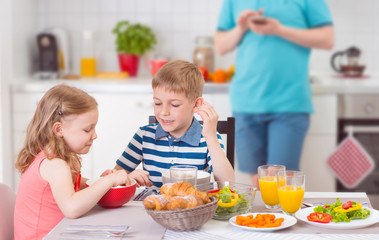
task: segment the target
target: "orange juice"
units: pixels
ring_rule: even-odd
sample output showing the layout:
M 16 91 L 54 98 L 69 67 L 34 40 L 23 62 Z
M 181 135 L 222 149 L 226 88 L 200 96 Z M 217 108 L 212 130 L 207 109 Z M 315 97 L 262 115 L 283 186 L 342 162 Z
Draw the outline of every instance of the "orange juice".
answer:
M 279 204 L 278 190 L 278 186 L 277 179 L 275 176 L 265 176 L 267 177 L 263 177 L 259 178 L 259 185 L 261 193 L 262 198 L 265 204 L 269 205 L 270 206 L 275 206 Z M 280 184 L 282 187 L 285 183 L 284 179 L 283 182 L 281 179 Z
M 280 201 L 280 205 L 283 211 L 292 214 L 299 210 L 301 206 L 304 195 L 304 188 L 297 186 L 283 186 L 278 188 L 278 194 Z
M 94 77 L 96 74 L 96 59 L 94 58 L 81 58 L 81 76 L 84 77 Z

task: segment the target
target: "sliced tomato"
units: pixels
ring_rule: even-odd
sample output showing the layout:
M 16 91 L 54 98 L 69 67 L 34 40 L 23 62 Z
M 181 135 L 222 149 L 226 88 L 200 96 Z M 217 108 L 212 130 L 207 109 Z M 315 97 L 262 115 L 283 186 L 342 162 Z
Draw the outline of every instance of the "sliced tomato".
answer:
M 219 193 L 219 191 L 222 189 L 215 189 L 217 190 L 213 190 L 207 191 L 208 194 L 212 194 Z M 232 194 L 233 192 L 234 194 L 234 191 L 230 190 Z
M 332 220 L 332 216 L 328 214 L 324 213 L 322 213 L 314 212 L 310 214 L 307 218 L 309 221 L 321 223 L 328 223 Z
M 343 204 L 342 205 L 343 210 L 344 209 L 348 209 L 352 207 L 352 203 L 353 202 L 349 201 L 347 202 Z
M 216 193 L 220 193 L 218 192 L 222 189 L 215 189 L 217 190 L 213 190 L 206 192 L 209 194 Z

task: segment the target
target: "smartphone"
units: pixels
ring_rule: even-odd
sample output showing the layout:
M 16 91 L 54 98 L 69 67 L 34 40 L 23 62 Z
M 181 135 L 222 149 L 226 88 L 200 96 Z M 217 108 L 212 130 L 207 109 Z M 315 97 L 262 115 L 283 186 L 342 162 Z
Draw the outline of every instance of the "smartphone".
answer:
M 248 18 L 250 19 L 249 20 L 254 22 L 256 24 L 265 24 L 266 22 L 266 18 L 262 16 L 252 16 Z

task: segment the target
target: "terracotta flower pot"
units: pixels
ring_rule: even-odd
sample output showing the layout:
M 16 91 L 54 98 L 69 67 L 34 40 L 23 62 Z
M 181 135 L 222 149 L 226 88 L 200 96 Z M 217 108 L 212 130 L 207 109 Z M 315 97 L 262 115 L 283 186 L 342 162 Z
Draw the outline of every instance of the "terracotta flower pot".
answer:
M 120 68 L 122 72 L 128 72 L 131 77 L 133 77 L 137 75 L 138 70 L 139 58 L 137 55 L 123 54 L 119 53 L 118 56 Z

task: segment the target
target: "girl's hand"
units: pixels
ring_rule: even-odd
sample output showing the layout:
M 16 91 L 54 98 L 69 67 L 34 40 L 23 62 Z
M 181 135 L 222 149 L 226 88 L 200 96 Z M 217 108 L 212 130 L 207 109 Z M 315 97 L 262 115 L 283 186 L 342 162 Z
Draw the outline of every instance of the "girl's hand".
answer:
M 126 171 L 124 170 L 112 170 L 113 172 L 105 176 L 105 178 L 109 178 L 112 182 L 112 187 L 115 187 L 121 185 L 130 185 L 131 183 L 131 181 Z
M 146 171 L 141 169 L 137 169 L 133 171 L 129 174 L 129 177 L 137 181 L 137 187 L 144 186 L 150 187 L 152 186 L 152 182 L 149 179 L 149 172 Z
M 197 108 L 196 113 L 199 114 L 203 121 L 203 128 L 202 132 L 203 136 L 207 139 L 209 137 L 213 136 L 217 136 L 217 129 L 218 115 L 216 111 L 214 109 L 209 103 L 204 101 L 202 105 Z

